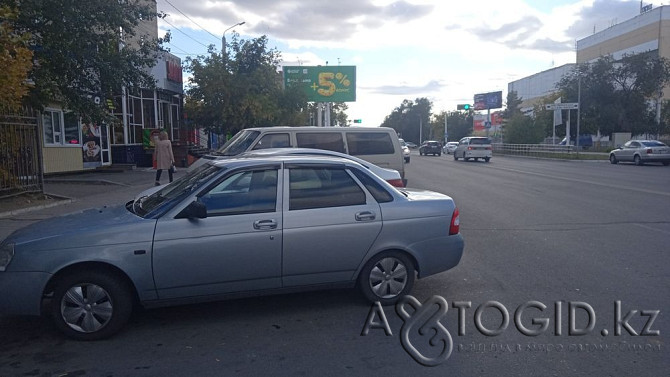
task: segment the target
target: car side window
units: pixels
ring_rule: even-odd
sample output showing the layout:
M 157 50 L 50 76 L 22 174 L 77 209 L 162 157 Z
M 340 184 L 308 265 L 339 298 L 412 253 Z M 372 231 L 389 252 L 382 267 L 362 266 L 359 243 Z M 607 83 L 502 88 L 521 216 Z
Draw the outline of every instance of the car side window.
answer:
M 630 148 L 639 148 L 640 146 L 638 142 L 631 142 L 630 144 Z
M 199 197 L 199 201 L 206 206 L 208 216 L 213 216 L 254 213 L 273 212 L 276 210 L 277 187 L 277 178 L 278 174 L 276 169 L 267 169 L 263 170 L 258 170 L 238 172 L 226 177 L 219 183 L 205 194 Z
M 390 134 L 381 132 L 349 132 L 346 136 L 349 150 L 349 154 L 354 155 L 394 154 L 393 143 L 391 139 Z
M 289 169 L 289 210 L 298 210 L 358 205 L 362 205 L 366 204 L 366 196 L 364 192 L 348 173 L 345 169 L 341 168 L 315 167 L 297 167 Z
M 263 136 L 259 141 L 253 148 L 253 150 L 272 148 L 283 148 L 290 147 L 290 141 L 288 133 L 271 133 Z
M 297 132 L 296 135 L 297 146 L 303 148 L 325 149 L 342 153 L 346 153 L 344 149 L 344 141 L 341 132 L 320 132 L 316 133 L 302 132 Z

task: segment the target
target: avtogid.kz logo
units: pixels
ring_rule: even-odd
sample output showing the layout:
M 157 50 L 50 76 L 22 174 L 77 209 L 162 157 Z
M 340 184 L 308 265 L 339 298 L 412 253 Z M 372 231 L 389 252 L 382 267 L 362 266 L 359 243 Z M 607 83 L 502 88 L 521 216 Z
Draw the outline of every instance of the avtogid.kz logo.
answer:
M 421 304 L 417 299 L 408 295 L 399 300 L 395 307 L 396 312 L 403 323 L 400 330 L 400 340 L 403 347 L 414 360 L 425 366 L 438 366 L 449 358 L 454 348 L 452 336 L 440 321 L 446 315 L 449 305 L 442 296 L 433 296 Z M 533 317 L 528 325 L 523 316 L 525 310 L 543 312 L 549 307 L 538 301 L 529 301 L 517 307 L 512 316 L 504 305 L 496 301 L 487 301 L 476 308 L 474 312 L 474 325 L 480 334 L 490 337 L 500 336 L 506 330 L 511 321 L 521 334 L 530 337 L 541 335 L 550 328 L 551 317 Z M 584 336 L 592 333 L 596 324 L 596 315 L 594 309 L 587 302 L 567 301 L 555 301 L 554 306 L 554 336 L 563 336 L 563 304 L 567 304 L 568 336 Z M 614 301 L 613 336 L 618 337 L 623 335 L 636 336 L 660 336 L 660 330 L 651 329 L 661 310 L 630 310 L 624 314 L 621 301 Z M 620 351 L 645 349 L 660 350 L 660 344 L 655 345 L 647 344 L 640 346 L 622 341 L 622 343 L 553 345 L 556 350 L 580 351 L 584 349 L 606 349 L 612 351 Z M 361 335 L 366 337 L 371 329 L 382 329 L 388 337 L 393 335 L 381 303 L 375 302 L 370 309 Z M 451 306 L 457 311 L 458 336 L 465 336 L 466 310 L 472 308 L 471 301 L 454 301 Z M 498 311 L 502 320 L 497 328 L 487 328 L 481 319 L 486 310 Z M 517 345 L 494 345 L 493 349 L 540 350 L 551 348 L 534 344 L 524 347 Z M 599 333 L 603 337 L 610 335 L 608 329 L 604 328 Z M 577 326 L 577 318 L 580 314 L 582 318 L 582 326 Z M 487 346 L 483 344 L 477 348 L 487 350 Z M 465 347 L 459 346 L 459 352 Z M 634 322 L 638 324 L 637 331 Z
M 411 357 L 419 363 L 426 366 L 436 366 L 448 359 L 453 349 L 453 340 L 448 330 L 440 323 L 440 319 L 447 313 L 448 307 L 447 301 L 443 297 L 434 296 L 426 301 L 423 305 L 414 297 L 407 295 L 396 303 L 396 312 L 404 322 L 400 331 L 401 344 Z M 377 301 L 371 308 L 361 335 L 366 336 L 371 328 L 380 328 L 384 330 L 387 336 L 393 335 L 381 305 Z M 438 347 L 436 356 L 426 356 L 415 347 L 410 340 L 411 331 L 417 331 L 420 335 L 425 336 L 433 332 L 433 336 L 429 340 L 430 347 Z M 412 308 L 412 313 L 407 312 L 408 308 Z M 379 317 L 380 321 L 375 321 L 375 316 Z

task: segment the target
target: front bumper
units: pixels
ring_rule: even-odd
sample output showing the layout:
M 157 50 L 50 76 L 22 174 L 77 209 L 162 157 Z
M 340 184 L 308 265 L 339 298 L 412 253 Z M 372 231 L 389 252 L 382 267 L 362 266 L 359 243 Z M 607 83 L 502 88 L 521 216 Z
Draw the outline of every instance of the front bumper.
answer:
M 14 272 L 6 271 L 0 273 L 0 315 L 41 315 L 41 304 L 43 292 L 46 285 L 52 275 L 44 272 Z

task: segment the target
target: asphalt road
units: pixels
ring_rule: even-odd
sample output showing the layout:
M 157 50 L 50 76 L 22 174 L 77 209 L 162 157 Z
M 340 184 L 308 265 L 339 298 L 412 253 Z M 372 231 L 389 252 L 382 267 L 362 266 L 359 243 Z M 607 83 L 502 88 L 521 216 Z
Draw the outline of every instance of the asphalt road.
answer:
M 154 376 L 159 375 L 383 375 L 390 376 L 505 375 L 562 376 L 566 375 L 659 376 L 670 370 L 670 356 L 667 340 L 670 329 L 670 167 L 656 166 L 611 165 L 605 162 L 557 161 L 494 157 L 490 163 L 453 161 L 451 156 L 434 157 L 413 155 L 407 170 L 410 185 L 451 194 L 461 212 L 461 230 L 466 242 L 465 254 L 458 268 L 416 282 L 413 295 L 425 305 L 416 311 L 422 322 L 403 321 L 392 307 L 383 308 L 393 336 L 376 327 L 365 336 L 360 336 L 371 307 L 355 290 L 340 290 L 256 298 L 136 312 L 125 331 L 106 341 L 83 343 L 64 339 L 46 319 L 26 317 L 0 317 L 0 376 L 28 375 Z M 438 358 L 442 343 L 429 347 L 432 330 L 420 336 L 419 329 L 436 307 L 425 301 L 435 295 L 445 298 L 450 308 L 440 321 L 452 338 L 451 355 L 436 366 L 426 367 L 415 361 L 402 345 L 401 329 L 409 330 L 408 342 L 425 356 Z M 535 336 L 524 335 L 523 327 L 541 333 Z M 548 320 L 547 330 L 540 331 L 542 317 Z M 516 311 L 522 312 L 519 326 L 514 319 Z M 523 308 L 524 304 L 536 301 L 535 307 Z M 576 334 L 593 324 L 584 336 Z M 499 330 L 495 337 L 482 334 Z M 506 328 L 502 311 L 508 312 Z M 617 301 L 621 312 L 617 318 Z

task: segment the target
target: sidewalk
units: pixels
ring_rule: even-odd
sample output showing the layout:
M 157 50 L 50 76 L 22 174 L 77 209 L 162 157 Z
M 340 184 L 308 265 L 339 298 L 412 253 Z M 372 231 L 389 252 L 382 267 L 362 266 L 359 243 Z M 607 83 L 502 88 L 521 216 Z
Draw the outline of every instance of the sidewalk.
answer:
M 138 168 L 131 170 L 113 169 L 49 176 L 45 177 L 44 190 L 44 195 L 25 196 L 8 199 L 0 199 L 0 241 L 15 230 L 36 221 L 85 209 L 119 204 L 123 204 L 133 199 L 136 194 L 154 185 L 155 175 L 155 170 L 151 168 Z M 161 183 L 168 183 L 168 173 L 164 171 L 161 177 Z M 175 174 L 175 179 L 182 175 L 185 170 L 179 169 Z

